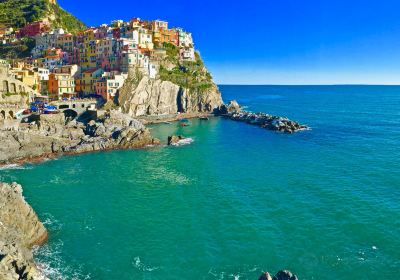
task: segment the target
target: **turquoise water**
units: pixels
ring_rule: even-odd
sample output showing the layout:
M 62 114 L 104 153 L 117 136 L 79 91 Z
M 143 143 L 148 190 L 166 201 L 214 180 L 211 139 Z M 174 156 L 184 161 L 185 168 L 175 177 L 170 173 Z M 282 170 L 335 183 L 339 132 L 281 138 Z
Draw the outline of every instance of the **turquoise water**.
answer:
M 56 280 L 60 275 L 66 279 L 257 279 L 262 269 L 274 272 L 284 268 L 292 270 L 302 279 L 395 279 L 400 271 L 400 87 L 384 87 L 342 86 L 330 87 L 222 86 L 224 100 L 236 99 L 251 110 L 283 115 L 311 126 L 313 130 L 291 135 L 278 134 L 245 124 L 217 118 L 206 121 L 191 121 L 191 126 L 182 129 L 177 124 L 154 126 L 152 132 L 165 141 L 168 134 L 182 134 L 195 140 L 191 145 L 177 147 L 150 148 L 146 150 L 107 152 L 65 157 L 20 169 L 0 170 L 0 180 L 23 183 L 25 197 L 50 229 L 49 243 L 35 253 L 39 262 Z

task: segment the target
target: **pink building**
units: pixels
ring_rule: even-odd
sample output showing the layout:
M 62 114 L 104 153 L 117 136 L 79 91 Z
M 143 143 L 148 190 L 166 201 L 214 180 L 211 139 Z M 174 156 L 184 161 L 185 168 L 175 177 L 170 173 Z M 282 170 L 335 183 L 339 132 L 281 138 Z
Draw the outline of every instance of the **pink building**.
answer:
M 26 37 L 34 37 L 37 35 L 41 34 L 41 33 L 46 31 L 50 28 L 49 23 L 50 22 L 44 21 L 36 21 L 38 22 L 33 22 L 28 24 L 24 27 L 19 30 L 17 34 L 18 39 L 19 38 Z

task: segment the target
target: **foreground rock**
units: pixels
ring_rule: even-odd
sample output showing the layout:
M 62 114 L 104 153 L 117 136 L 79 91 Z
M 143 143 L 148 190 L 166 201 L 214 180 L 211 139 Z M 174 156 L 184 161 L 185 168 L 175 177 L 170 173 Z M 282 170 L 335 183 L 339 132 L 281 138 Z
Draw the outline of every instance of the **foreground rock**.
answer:
M 22 195 L 22 189 L 20 185 L 14 183 L 10 184 L 0 183 L 0 279 L 4 280 L 23 279 L 31 280 L 38 279 L 46 279 L 37 269 L 33 260 L 31 248 L 35 245 L 40 245 L 47 240 L 47 231 L 33 210 L 25 201 Z
M 181 136 L 169 136 L 168 139 L 168 145 L 176 145 L 182 140 L 186 139 L 185 137 Z
M 86 124 L 81 122 L 73 121 L 66 124 L 63 114 L 49 115 L 41 115 L 37 121 L 27 124 L 20 124 L 11 128 L 2 126 L 0 129 L 0 165 L 15 163 L 66 154 L 72 154 L 104 150 L 141 148 L 149 145 L 158 144 L 158 140 L 154 139 L 142 123 L 128 116 L 117 111 L 111 111 Z
M 279 271 L 276 275 L 272 277 L 268 272 L 264 272 L 259 278 L 259 280 L 298 280 L 297 276 L 286 270 L 281 270 L 283 271 Z
M 232 101 L 227 105 L 223 105 L 219 108 L 218 113 L 220 115 L 228 118 L 232 120 L 239 121 L 258 126 L 267 129 L 287 133 L 293 133 L 299 131 L 308 129 L 308 127 L 297 122 L 291 120 L 285 117 L 275 116 L 263 113 L 254 113 L 250 112 L 242 111 L 239 105 L 236 101 Z

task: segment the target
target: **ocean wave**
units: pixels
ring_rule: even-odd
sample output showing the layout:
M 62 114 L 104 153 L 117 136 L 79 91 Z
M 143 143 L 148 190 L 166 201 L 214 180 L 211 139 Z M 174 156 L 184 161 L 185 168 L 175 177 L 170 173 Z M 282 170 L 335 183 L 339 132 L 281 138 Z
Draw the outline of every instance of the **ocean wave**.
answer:
M 10 165 L 5 165 L 0 167 L 0 171 L 3 170 L 15 170 L 22 169 L 20 170 L 27 169 L 32 169 L 32 167 L 23 165 L 15 164 L 8 164 Z
M 182 139 L 177 142 L 178 143 L 174 143 L 171 145 L 175 146 L 179 146 L 188 145 L 194 142 L 194 139 L 192 138 L 184 138 L 186 139 Z
M 228 266 L 219 268 L 210 268 L 208 272 L 209 277 L 207 279 L 211 276 L 211 278 L 220 280 L 225 279 L 232 279 L 236 280 L 245 279 L 256 279 L 256 277 L 252 276 L 257 276 L 258 277 L 262 270 L 261 268 L 257 266 L 252 266 L 244 265 L 241 267 L 235 267 Z
M 41 219 L 43 224 L 48 230 L 53 231 L 57 231 L 61 229 L 63 225 L 62 224 L 62 223 L 58 221 L 58 220 L 54 218 L 54 216 L 49 213 L 44 213 Z
M 151 272 L 160 269 L 159 267 L 155 267 L 147 265 L 141 262 L 140 258 L 138 255 L 136 258 L 135 256 L 133 263 L 132 263 L 135 268 L 143 272 Z
M 67 265 L 61 255 L 62 249 L 64 243 L 60 240 L 50 243 L 40 247 L 36 246 L 33 248 L 33 252 L 35 260 L 36 265 L 41 274 L 49 279 L 66 280 L 86 280 L 91 279 L 90 274 L 84 274 L 81 267 L 74 267 Z

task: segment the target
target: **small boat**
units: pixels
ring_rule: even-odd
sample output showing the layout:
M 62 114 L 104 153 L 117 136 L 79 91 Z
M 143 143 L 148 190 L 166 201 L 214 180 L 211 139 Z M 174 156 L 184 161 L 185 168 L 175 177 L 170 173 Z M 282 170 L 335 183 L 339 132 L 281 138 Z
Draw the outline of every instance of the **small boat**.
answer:
M 25 109 L 22 113 L 22 115 L 27 115 L 31 114 L 31 110 L 29 109 Z
M 49 105 L 45 105 L 44 110 L 43 109 L 44 114 L 54 114 L 58 113 L 57 107 L 55 106 Z

